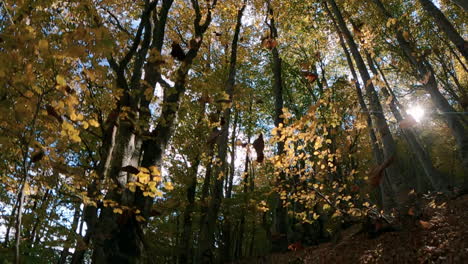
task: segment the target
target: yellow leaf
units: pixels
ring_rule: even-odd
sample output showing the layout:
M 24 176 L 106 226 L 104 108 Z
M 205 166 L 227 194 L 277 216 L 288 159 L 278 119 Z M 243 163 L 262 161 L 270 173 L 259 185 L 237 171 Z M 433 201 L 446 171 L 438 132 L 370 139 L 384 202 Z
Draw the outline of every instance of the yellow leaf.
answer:
M 67 85 L 65 78 L 61 75 L 60 74 L 56 76 L 56 81 L 58 85 L 63 87 Z
M 49 44 L 47 40 L 43 39 L 39 41 L 38 46 L 39 50 L 43 51 L 47 51 L 49 47 Z
M 410 36 L 408 32 L 406 31 L 404 31 L 403 34 L 404 39 L 407 41 L 409 41 L 410 40 Z
M 174 187 L 173 187 L 171 182 L 166 182 L 164 186 L 165 188 L 165 189 L 169 190 L 169 191 L 174 189 Z
M 114 208 L 113 211 L 115 213 L 122 214 L 123 212 L 124 211 L 120 208 Z
M 87 121 L 83 121 L 82 124 L 83 128 L 86 129 L 89 127 L 89 123 Z
M 143 217 L 144 216 L 139 215 L 138 216 L 137 214 L 136 219 L 138 222 L 143 222 L 147 220 Z
M 24 95 L 26 96 L 24 97 L 30 98 L 34 96 L 34 93 L 33 92 L 28 90 Z
M 97 128 L 98 126 L 99 128 L 99 124 L 96 120 L 92 119 L 88 121 L 89 125 Z
M 81 142 L 81 138 L 77 135 L 74 135 L 69 138 L 74 142 L 79 143 Z
M 149 169 L 151 175 L 154 176 L 159 176 L 160 174 L 160 172 L 156 166 L 150 166 Z

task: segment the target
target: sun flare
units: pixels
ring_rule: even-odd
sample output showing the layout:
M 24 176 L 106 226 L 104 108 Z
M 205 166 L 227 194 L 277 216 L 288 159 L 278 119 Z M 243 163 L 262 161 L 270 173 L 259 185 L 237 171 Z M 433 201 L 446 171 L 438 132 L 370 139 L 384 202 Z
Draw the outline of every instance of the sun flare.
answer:
M 417 122 L 421 122 L 425 115 L 425 109 L 419 105 L 414 105 L 416 106 L 413 106 L 407 110 L 407 113 L 413 117 Z

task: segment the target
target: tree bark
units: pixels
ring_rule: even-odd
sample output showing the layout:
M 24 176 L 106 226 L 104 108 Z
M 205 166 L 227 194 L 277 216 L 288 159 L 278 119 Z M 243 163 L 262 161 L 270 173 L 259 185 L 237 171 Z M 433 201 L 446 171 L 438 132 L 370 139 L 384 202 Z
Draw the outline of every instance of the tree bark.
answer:
M 440 30 L 444 32 L 452 43 L 456 46 L 459 51 L 465 58 L 468 62 L 468 42 L 464 40 L 447 18 L 441 11 L 441 10 L 434 5 L 431 0 L 418 0 L 423 8 L 435 21 Z
M 465 0 L 452 0 L 452 2 L 453 2 L 461 8 L 466 12 L 468 12 L 468 2 Z
M 347 42 L 361 76 L 361 77 L 366 89 L 366 93 L 370 103 L 370 111 L 374 118 L 377 132 L 378 132 L 382 143 L 383 152 L 385 161 L 396 157 L 396 145 L 392 136 L 384 115 L 382 107 L 366 66 L 351 33 L 348 28 L 338 7 L 334 0 L 327 0 L 331 7 L 332 12 L 337 19 L 338 25 Z M 388 181 L 395 196 L 393 201 L 382 201 L 385 209 L 389 209 L 395 207 L 402 209 L 407 202 L 409 189 L 405 181 L 399 172 L 395 161 L 386 168 L 386 172 L 388 177 Z
M 414 129 L 410 127 L 408 128 L 402 128 L 403 134 L 410 148 L 415 156 L 423 169 L 424 173 L 426 177 L 432 185 L 435 190 L 440 191 L 447 192 L 447 183 L 442 175 L 434 166 L 429 155 L 421 143 Z M 407 114 L 402 115 L 398 109 L 397 104 L 401 106 L 398 102 L 398 100 L 392 92 L 388 82 L 384 75 L 382 71 L 379 71 L 387 87 L 382 87 L 383 94 L 387 98 L 393 98 L 389 103 L 389 107 L 395 118 L 398 122 L 402 122 Z M 374 76 L 379 76 L 379 72 L 370 54 L 366 51 L 365 51 L 368 64 Z M 402 108 L 402 109 L 404 113 L 404 109 Z
M 441 113 L 442 118 L 445 120 L 454 137 L 458 147 L 464 168 L 468 169 L 468 135 L 463 123 L 463 117 L 452 107 L 444 96 L 439 91 L 434 71 L 429 61 L 425 58 L 418 59 L 414 56 L 412 46 L 405 38 L 402 31 L 399 28 L 395 29 L 396 38 L 406 57 L 415 70 L 415 74 L 421 81 L 427 93 L 429 93 L 432 101 L 435 106 Z M 392 14 L 388 12 L 380 0 L 373 0 L 373 1 L 383 15 L 388 19 L 393 18 Z
M 283 96 L 282 61 L 279 54 L 278 47 L 274 46 L 271 50 L 272 58 L 273 88 L 273 94 L 275 99 L 274 110 L 274 123 L 276 128 L 283 126 L 284 119 L 282 118 L 284 101 Z M 274 228 L 277 235 L 272 242 L 272 250 L 275 252 L 283 252 L 287 250 L 288 244 L 288 237 L 289 233 L 287 209 L 283 206 L 283 202 L 277 194 L 275 198 L 276 202 L 276 207 L 274 217 Z M 273 39 L 278 39 L 278 32 L 276 27 L 276 23 L 270 1 L 268 1 L 267 5 L 269 20 L 270 37 Z M 284 142 L 278 142 L 277 144 L 276 155 L 280 156 L 284 154 Z M 286 176 L 284 172 L 281 172 L 277 180 L 276 185 L 278 186 L 285 184 Z
M 119 169 L 125 166 L 147 167 L 160 165 L 164 151 L 173 132 L 173 128 L 179 107 L 180 99 L 185 90 L 187 76 L 193 62 L 200 48 L 203 36 L 212 21 L 212 11 L 216 4 L 216 0 L 208 4 L 208 9 L 202 22 L 203 15 L 197 0 L 191 0 L 192 6 L 195 11 L 194 24 L 194 36 L 189 50 L 178 68 L 173 74 L 174 86 L 169 86 L 162 78 L 157 65 L 146 63 L 147 55 L 150 48 L 159 48 L 164 36 L 165 18 L 160 17 L 166 14 L 172 4 L 173 0 L 164 0 L 159 14 L 153 16 L 157 22 L 154 29 L 149 19 L 157 2 L 147 3 L 142 15 L 140 27 L 144 28 L 143 39 L 140 45 L 138 41 L 120 63 L 111 60 L 110 63 L 116 74 L 119 87 L 124 88 L 124 94 L 120 100 L 119 107 L 127 107 L 131 109 L 138 121 L 142 123 L 148 123 L 149 113 L 148 107 L 149 103 L 145 98 L 144 91 L 147 87 L 141 84 L 142 69 L 145 68 L 145 79 L 147 84 L 151 89 L 155 88 L 156 82 L 160 83 L 165 89 L 161 113 L 156 126 L 152 132 L 148 131 L 149 137 L 143 141 L 136 133 L 134 125 L 128 120 L 119 120 L 115 147 L 112 153 L 110 170 L 108 174 L 118 187 L 109 191 L 106 199 L 115 201 L 121 206 L 138 209 L 145 220 L 150 217 L 153 201 L 152 197 L 145 197 L 139 188 L 134 193 L 125 188 L 127 183 L 135 180 Z M 143 229 L 146 223 L 137 221 L 132 211 L 117 214 L 113 212 L 113 208 L 103 207 L 93 237 L 94 244 L 93 263 L 141 263 L 145 244 Z M 133 57 L 135 58 L 132 64 L 133 70 L 129 85 L 124 74 L 125 68 Z M 158 29 L 162 29 L 162 33 L 158 36 Z
M 202 255 L 202 263 L 213 261 L 214 251 L 213 253 L 215 238 L 216 226 L 216 222 L 223 197 L 223 183 L 228 171 L 228 167 L 226 157 L 229 138 L 229 131 L 231 115 L 231 106 L 228 106 L 222 113 L 220 122 L 222 125 L 220 134 L 217 139 L 217 156 L 220 162 L 218 166 L 215 167 L 214 174 L 214 188 L 212 198 L 208 210 L 206 218 L 206 231 L 200 235 L 200 252 Z M 234 87 L 236 79 L 238 42 L 242 23 L 243 14 L 247 3 L 244 1 L 242 6 L 237 13 L 237 20 L 232 43 L 230 57 L 228 78 L 226 84 L 226 94 L 228 94 L 230 103 L 233 99 Z M 231 257 L 229 253 L 227 256 L 223 256 L 224 259 L 230 259 Z

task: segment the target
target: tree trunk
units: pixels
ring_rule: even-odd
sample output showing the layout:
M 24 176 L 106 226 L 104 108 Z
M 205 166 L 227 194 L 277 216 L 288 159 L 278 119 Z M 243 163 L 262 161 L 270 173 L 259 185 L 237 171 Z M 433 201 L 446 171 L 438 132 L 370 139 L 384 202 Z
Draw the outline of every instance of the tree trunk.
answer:
M 381 149 L 379 145 L 379 142 L 375 133 L 375 127 L 373 123 L 372 118 L 369 111 L 364 99 L 359 81 L 352 59 L 345 42 L 343 36 L 343 34 L 336 23 L 336 21 L 328 7 L 329 6 L 324 2 L 324 6 L 328 13 L 334 25 L 335 29 L 338 34 L 341 46 L 345 55 L 350 70 L 353 77 L 359 104 L 361 109 L 362 114 L 365 116 L 369 134 L 370 142 L 374 160 L 377 166 L 385 161 L 383 159 L 383 154 Z M 379 201 L 386 201 L 391 200 L 391 192 L 389 192 L 382 185 L 378 191 L 381 191 L 375 195 L 378 197 L 380 196 Z M 384 177 L 387 177 L 386 172 Z
M 445 97 L 439 91 L 433 68 L 427 59 L 423 58 L 419 60 L 414 56 L 412 46 L 405 38 L 402 31 L 398 28 L 395 31 L 397 40 L 405 55 L 416 71 L 415 75 L 420 79 L 423 84 L 425 89 L 430 95 L 432 101 L 436 108 L 440 111 L 443 118 L 452 132 L 458 147 L 464 167 L 468 169 L 468 135 L 462 121 L 463 118 L 458 113 L 449 103 Z M 380 0 L 372 0 L 387 19 L 393 18 L 393 16 L 389 13 Z
M 231 239 L 231 222 L 230 207 L 227 203 L 224 214 L 223 237 L 223 262 L 227 263 L 232 261 L 233 253 L 232 247 L 231 245 L 236 243 L 232 243 Z M 235 159 L 236 137 L 236 132 L 239 114 L 236 110 L 235 114 L 232 133 L 231 140 L 231 159 L 229 173 L 228 177 L 226 178 L 227 186 L 226 191 L 226 195 L 225 199 L 230 199 L 232 195 L 232 190 L 235 171 Z
M 468 2 L 465 0 L 452 0 L 452 2 L 453 2 L 461 8 L 466 12 L 468 12 Z
M 282 68 L 282 61 L 279 54 L 278 48 L 274 46 L 271 51 L 272 55 L 273 90 L 275 101 L 274 123 L 277 128 L 283 125 L 284 121 L 282 117 L 283 113 L 283 91 Z M 277 236 L 275 238 L 272 242 L 272 250 L 275 252 L 283 252 L 287 250 L 288 242 L 288 220 L 287 209 L 283 205 L 283 201 L 276 195 L 276 205 L 274 225 L 275 231 Z M 267 4 L 269 18 L 270 36 L 273 39 L 278 38 L 278 33 L 272 7 L 269 0 Z M 277 144 L 276 155 L 280 156 L 284 154 L 284 142 L 278 142 Z M 278 186 L 285 184 L 286 176 L 284 172 L 281 172 L 277 180 L 276 185 Z
M 21 189 L 19 197 L 19 202 L 15 228 L 15 264 L 19 264 L 20 262 L 20 245 L 21 241 L 22 223 L 22 215 L 24 207 L 25 197 L 25 189 L 28 183 L 27 169 L 26 171 L 25 169 L 25 178 L 24 183 Z
M 197 0 L 191 1 L 193 7 L 195 11 L 194 26 L 194 37 L 191 43 L 190 48 L 177 70 L 173 73 L 174 87 L 169 86 L 162 78 L 158 67 L 152 63 L 145 63 L 149 49 L 157 49 L 161 46 L 167 13 L 173 1 L 164 0 L 158 15 L 151 15 L 158 2 L 154 1 L 146 4 L 140 22 L 139 28 L 144 28 L 143 40 L 134 53 L 129 52 L 130 60 L 127 55 L 120 63 L 110 60 L 110 64 L 116 73 L 118 86 L 125 91 L 118 104 L 118 111 L 123 107 L 131 109 L 137 124 L 147 124 L 150 116 L 149 103 L 145 98 L 144 93 L 147 87 L 154 89 L 158 81 L 165 89 L 160 117 L 153 131 L 146 131 L 149 136 L 144 142 L 136 132 L 133 122 L 124 119 L 117 121 L 118 125 L 115 147 L 112 153 L 110 169 L 108 175 L 118 187 L 108 192 L 106 199 L 115 201 L 120 206 L 125 206 L 139 210 L 142 218 L 149 219 L 153 203 L 153 198 L 144 196 L 139 188 L 134 193 L 126 188 L 126 184 L 136 179 L 119 170 L 125 166 L 143 167 L 160 166 L 162 157 L 166 147 L 172 135 L 181 97 L 185 93 L 186 80 L 192 64 L 199 51 L 204 35 L 212 20 L 212 11 L 217 1 L 213 0 L 208 6 L 208 10 L 204 14 L 205 18 L 202 24 L 203 15 Z M 127 210 L 121 214 L 114 213 L 112 207 L 103 207 L 93 237 L 94 244 L 93 263 L 141 263 L 145 246 L 143 229 L 147 221 L 141 222 L 137 221 L 132 210 Z M 124 71 L 132 57 L 136 57 L 132 63 L 133 71 L 128 85 Z M 145 85 L 140 81 L 145 68 Z M 153 29 L 150 17 L 155 19 L 155 28 Z
M 468 43 L 461 36 L 443 13 L 433 4 L 431 0 L 418 0 L 423 8 L 435 21 L 440 30 L 444 32 L 450 40 L 457 48 L 464 57 L 468 62 Z
M 415 130 L 410 127 L 408 128 L 402 128 L 403 134 L 411 150 L 416 157 L 422 168 L 426 177 L 432 185 L 435 190 L 444 192 L 448 190 L 446 181 L 442 175 L 434 166 L 429 155 L 425 149 L 420 142 Z M 383 94 L 387 98 L 392 98 L 389 104 L 391 111 L 398 122 L 402 122 L 404 119 L 397 106 L 397 99 L 391 91 L 389 84 L 382 71 L 379 71 L 387 87 L 382 87 Z M 379 73 L 370 54 L 366 51 L 365 51 L 368 64 L 374 76 L 378 76 Z
M 396 145 L 394 141 L 384 115 L 383 110 L 368 71 L 363 59 L 351 34 L 335 1 L 333 0 L 327 0 L 331 7 L 332 12 L 337 19 L 338 25 L 346 40 L 353 56 L 363 82 L 366 88 L 366 93 L 370 103 L 370 109 L 371 113 L 374 117 L 376 128 L 379 134 L 382 144 L 383 152 L 385 161 L 396 158 Z M 382 201 L 385 209 L 389 209 L 393 207 L 398 207 L 401 209 L 407 202 L 407 195 L 409 190 L 403 178 L 400 174 L 397 167 L 396 162 L 392 162 L 386 169 L 387 176 L 392 190 L 395 195 L 393 201 Z
M 227 175 L 228 169 L 226 157 L 229 138 L 229 131 L 231 115 L 231 107 L 227 107 L 222 114 L 220 122 L 222 125 L 220 134 L 217 139 L 218 151 L 217 156 L 221 164 L 215 167 L 214 189 L 211 201 L 208 209 L 206 221 L 206 231 L 200 235 L 200 251 L 202 255 L 202 263 L 212 261 L 214 254 L 213 250 L 215 240 L 216 222 L 223 197 L 223 185 L 224 179 Z M 237 20 L 233 38 L 229 66 L 229 74 L 227 79 L 225 92 L 227 93 L 231 102 L 232 102 L 236 75 L 237 55 L 237 51 L 242 19 L 246 4 L 244 0 L 243 6 L 238 11 L 237 16 Z M 230 249 L 228 255 L 223 257 L 223 259 L 230 259 Z

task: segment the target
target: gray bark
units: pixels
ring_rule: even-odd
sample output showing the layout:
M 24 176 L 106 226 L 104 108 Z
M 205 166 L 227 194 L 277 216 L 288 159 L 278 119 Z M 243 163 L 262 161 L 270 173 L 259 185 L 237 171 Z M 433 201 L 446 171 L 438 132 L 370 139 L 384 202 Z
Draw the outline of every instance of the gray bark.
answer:
M 439 171 L 434 167 L 430 157 L 428 153 L 423 146 L 420 141 L 415 130 L 410 127 L 406 128 L 402 128 L 405 139 L 413 153 L 416 157 L 422 168 L 426 177 L 432 185 L 435 190 L 440 191 L 447 191 L 447 182 Z M 404 121 L 404 116 L 400 112 L 397 105 L 401 106 L 398 102 L 398 100 L 392 92 L 388 82 L 384 75 L 382 71 L 379 71 L 387 87 L 382 87 L 382 90 L 385 97 L 388 98 L 392 97 L 389 106 L 392 113 L 398 122 Z M 374 76 L 378 76 L 379 72 L 370 54 L 366 50 L 366 57 L 370 68 Z M 404 113 L 403 107 L 402 109 Z
M 452 2 L 453 2 L 461 8 L 466 12 L 468 12 L 468 1 L 464 0 L 452 0 Z
M 382 107 L 364 61 L 352 36 L 335 1 L 333 0 L 327 0 L 331 7 L 332 12 L 337 19 L 339 27 L 347 42 L 361 76 L 361 78 L 365 86 L 367 96 L 369 100 L 371 113 L 374 117 L 376 128 L 382 142 L 382 147 L 385 161 L 393 157 L 396 158 L 396 145 L 394 141 L 385 118 Z M 386 168 L 386 171 L 391 188 L 395 195 L 393 201 L 383 201 L 383 205 L 385 209 L 389 209 L 393 207 L 397 207 L 402 208 L 407 202 L 407 195 L 409 191 L 405 181 L 399 172 L 396 163 L 394 162 Z
M 217 139 L 217 156 L 220 162 L 220 165 L 216 166 L 214 172 L 214 186 L 212 198 L 209 205 L 205 223 L 205 232 L 200 234 L 200 251 L 202 259 L 202 263 L 213 261 L 214 251 L 213 253 L 215 239 L 216 225 L 216 221 L 220 208 L 223 197 L 223 183 L 228 171 L 228 165 L 226 160 L 229 137 L 229 131 L 231 115 L 231 106 L 230 106 L 223 110 L 221 117 L 221 133 Z M 226 88 L 225 92 L 229 95 L 229 102 L 233 100 L 234 87 L 236 79 L 237 63 L 237 51 L 242 19 L 246 4 L 245 0 L 243 5 L 237 14 L 237 20 L 232 43 L 229 64 L 229 74 L 226 83 Z M 224 251 L 227 255 L 223 256 L 223 259 L 231 259 L 230 250 L 228 251 Z
M 275 99 L 274 110 L 274 121 L 275 127 L 279 127 L 284 121 L 282 117 L 283 113 L 283 107 L 284 103 L 283 96 L 282 62 L 279 53 L 278 48 L 276 46 L 271 49 L 272 59 L 273 87 L 273 95 Z M 274 252 L 283 252 L 287 250 L 288 242 L 288 221 L 287 208 L 283 207 L 283 202 L 277 194 L 276 203 L 277 203 L 274 216 L 274 228 L 276 233 L 278 233 L 277 239 L 272 242 L 272 248 Z M 278 31 L 277 33 L 276 23 L 270 1 L 268 1 L 267 4 L 269 19 L 270 37 L 274 39 L 278 38 Z M 283 155 L 284 151 L 284 142 L 278 142 L 277 144 L 276 155 Z M 281 172 L 276 183 L 278 186 L 284 184 L 286 179 L 284 172 Z
M 457 144 L 464 167 L 468 169 L 468 135 L 463 123 L 463 117 L 452 107 L 444 96 L 440 93 L 433 68 L 427 59 L 423 58 L 419 60 L 413 55 L 413 51 L 411 43 L 406 40 L 401 29 L 395 29 L 396 38 L 407 59 L 414 68 L 416 77 L 420 79 L 426 91 L 431 97 L 432 102 L 437 109 L 441 112 L 441 115 L 447 124 L 453 135 Z M 373 1 L 383 15 L 388 19 L 393 17 L 391 13 L 389 13 L 380 0 L 373 0 Z
M 422 6 L 425 11 L 434 19 L 437 25 L 440 29 L 442 31 L 446 34 L 449 40 L 456 46 L 459 51 L 465 58 L 468 62 L 468 43 L 461 36 L 447 18 L 441 11 L 441 10 L 434 5 L 431 0 L 418 0 Z
M 154 29 L 149 19 L 158 1 L 147 4 L 143 13 L 137 37 L 133 45 L 125 57 L 118 63 L 111 59 L 110 64 L 117 76 L 117 83 L 124 91 L 117 108 L 128 107 L 135 114 L 131 118 L 140 122 L 132 122 L 128 120 L 119 120 L 114 148 L 112 154 L 108 176 L 113 180 L 118 187 L 109 191 L 106 199 L 113 200 L 123 205 L 140 210 L 142 218 L 149 219 L 153 201 L 152 197 L 145 197 L 140 189 L 133 193 L 125 189 L 125 183 L 134 180 L 125 173 L 121 172 L 120 168 L 129 165 L 146 167 L 159 165 L 164 151 L 172 134 L 179 107 L 180 99 L 185 90 L 186 81 L 189 70 L 200 48 L 203 37 L 211 22 L 213 8 L 216 4 L 216 0 L 210 3 L 203 22 L 202 21 L 203 15 L 197 0 L 190 0 L 195 11 L 194 24 L 195 33 L 190 48 L 181 64 L 174 74 L 174 86 L 170 87 L 162 79 L 157 65 L 146 63 L 147 54 L 150 48 L 159 49 L 162 45 L 164 34 L 165 21 L 168 11 L 172 4 L 173 0 L 164 0 L 158 15 L 154 14 L 156 24 Z M 146 222 L 138 222 L 130 211 L 121 215 L 113 213 L 113 208 L 107 207 L 101 209 L 101 213 L 93 235 L 94 248 L 93 263 L 141 263 L 145 244 L 143 229 Z M 140 84 L 143 66 L 145 70 L 145 79 L 150 88 L 154 89 L 157 81 L 165 88 L 161 114 L 155 128 L 152 132 L 147 131 L 148 139 L 143 141 L 136 133 L 136 124 L 143 123 L 148 123 L 149 113 L 148 107 L 149 103 L 145 98 L 144 93 L 145 88 Z M 128 84 L 124 72 L 132 57 L 134 58 L 132 72 Z

